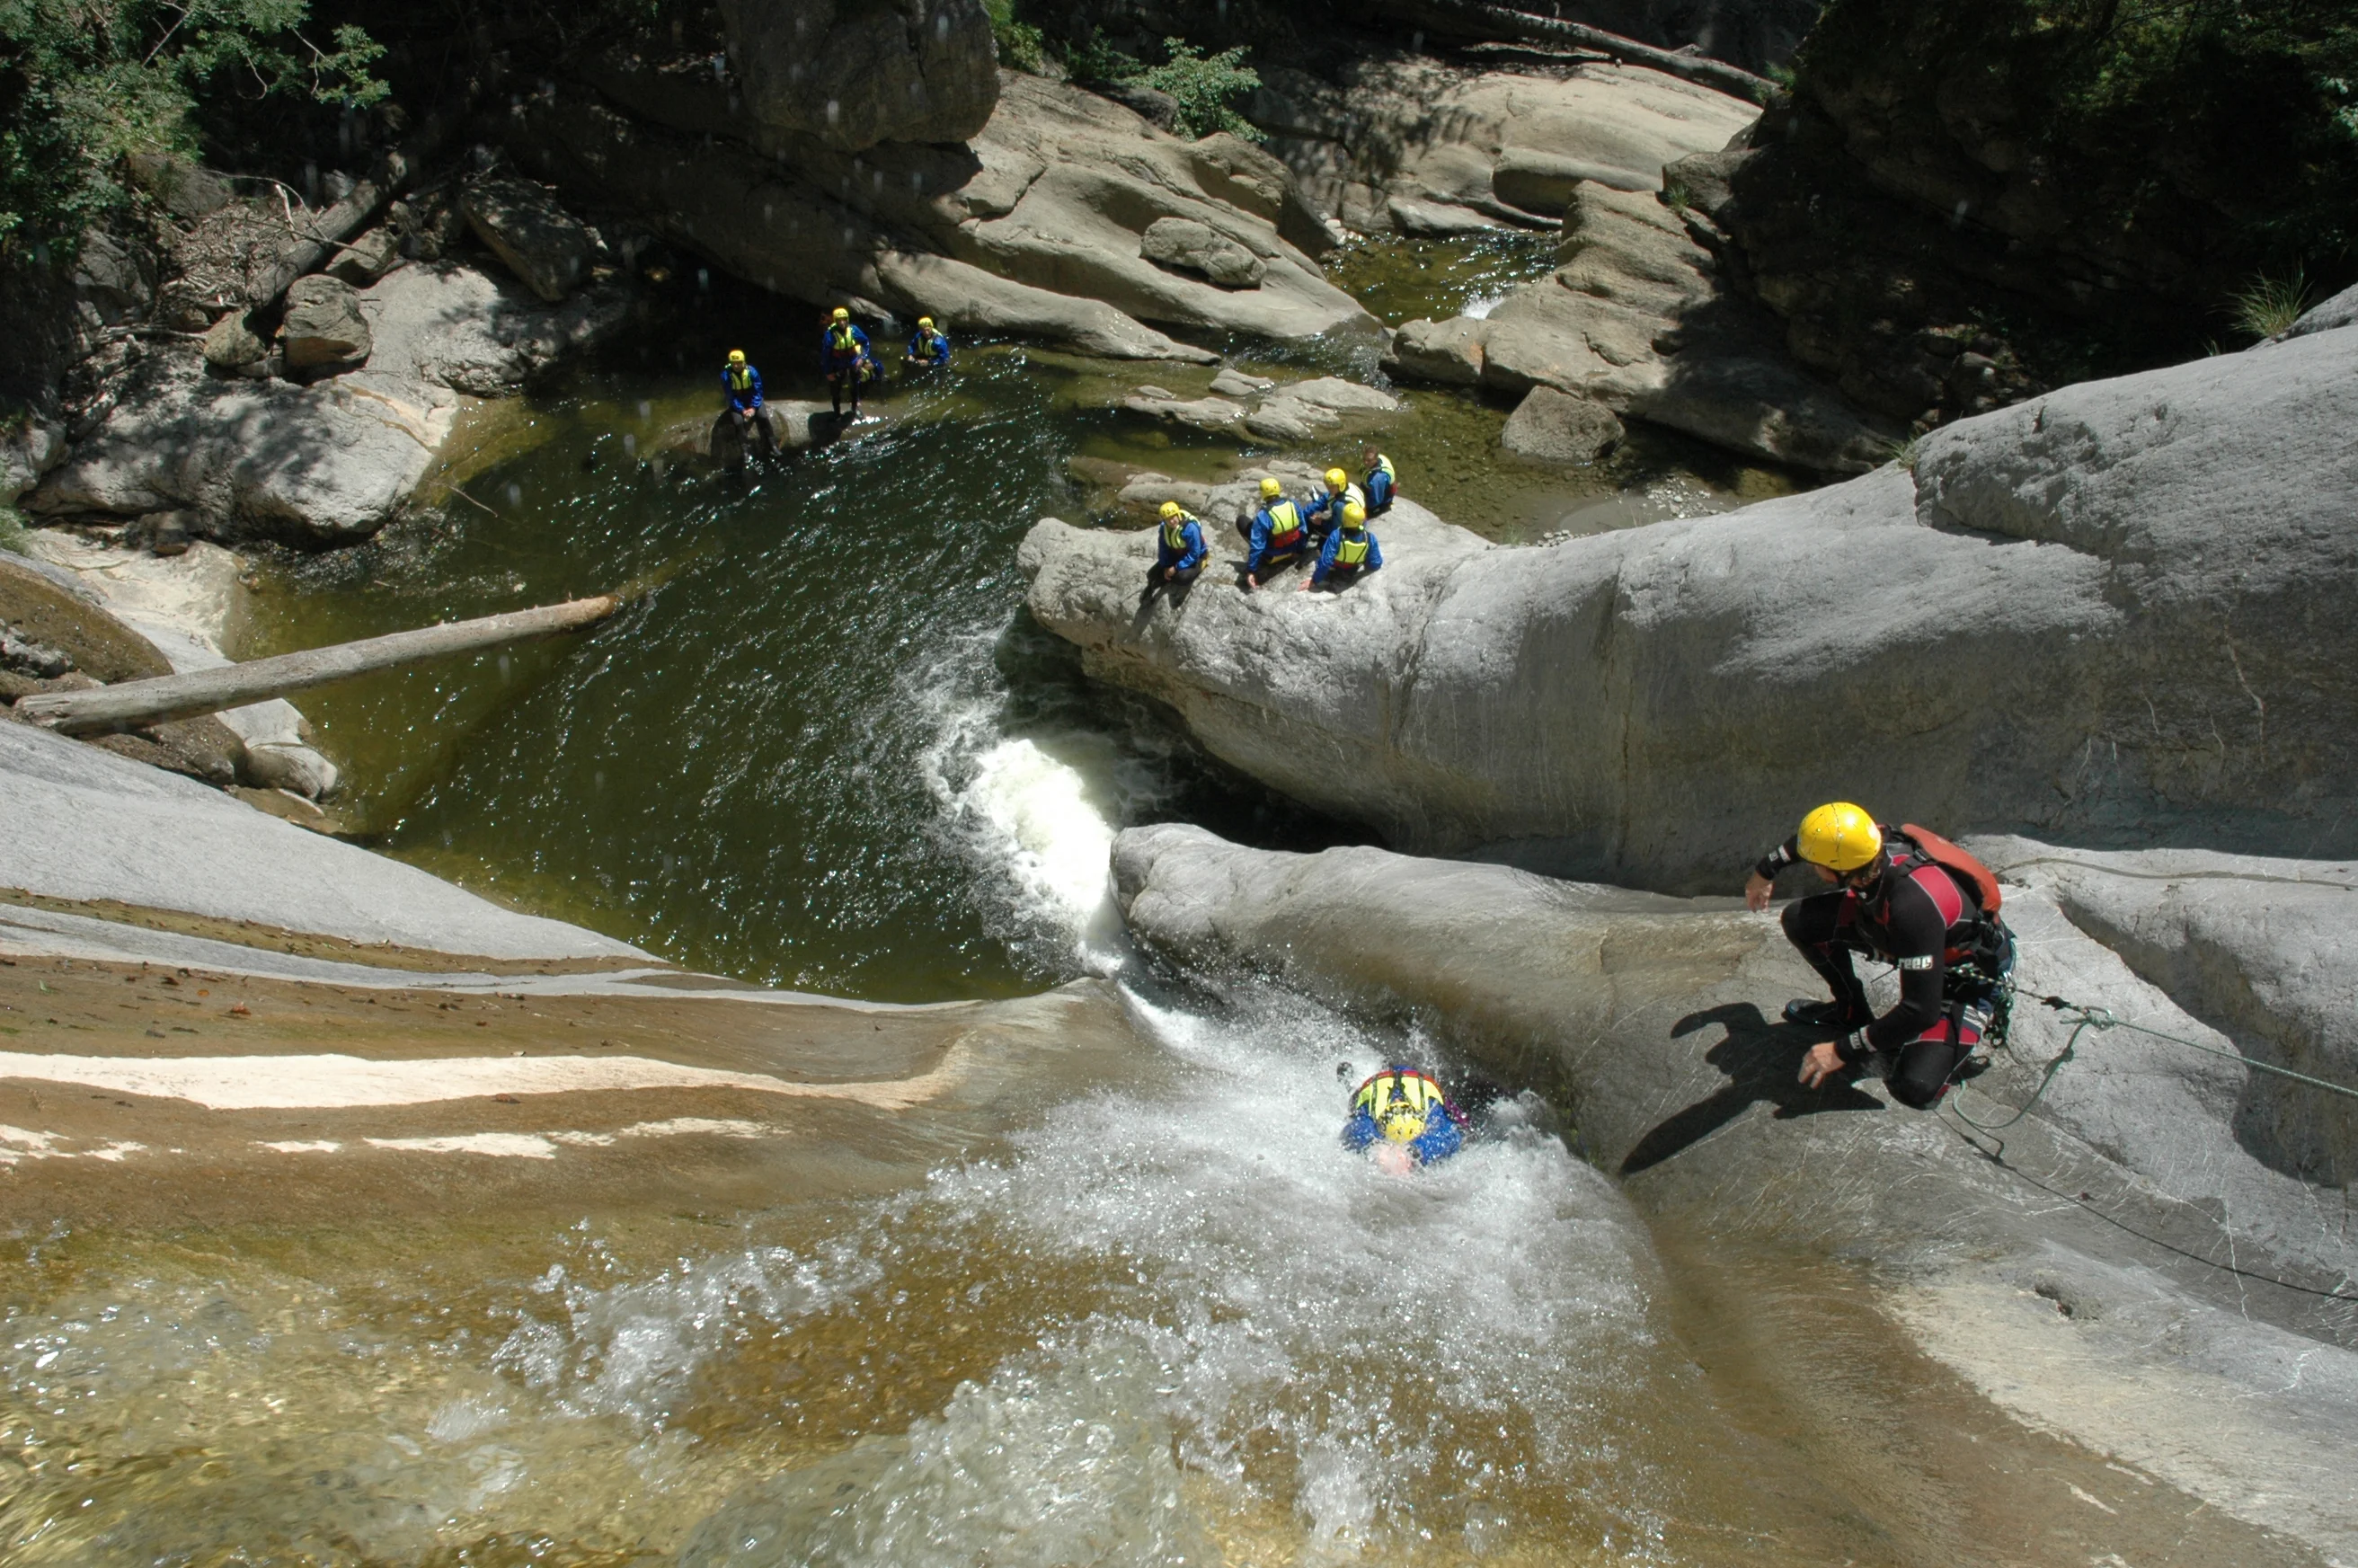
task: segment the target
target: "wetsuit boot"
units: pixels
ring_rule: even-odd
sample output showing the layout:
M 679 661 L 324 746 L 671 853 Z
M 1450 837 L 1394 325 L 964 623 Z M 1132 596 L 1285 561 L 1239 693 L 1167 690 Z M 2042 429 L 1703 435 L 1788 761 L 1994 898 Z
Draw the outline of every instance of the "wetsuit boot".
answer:
M 1864 1026 L 1873 1019 L 1866 1008 L 1832 1000 L 1813 1000 L 1807 999 L 1795 999 L 1785 1005 L 1782 1015 L 1786 1022 L 1807 1028 L 1847 1031 Z

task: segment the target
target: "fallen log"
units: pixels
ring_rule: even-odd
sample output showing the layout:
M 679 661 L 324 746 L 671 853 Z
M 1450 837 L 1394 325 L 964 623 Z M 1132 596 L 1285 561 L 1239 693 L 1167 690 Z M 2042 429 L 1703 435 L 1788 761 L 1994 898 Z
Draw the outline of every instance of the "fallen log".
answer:
M 1524 41 L 1564 44 L 1592 50 L 1764 104 L 1782 91 L 1775 82 L 1709 56 L 1660 49 L 1595 27 L 1536 15 L 1481 0 L 1412 0 L 1388 7 L 1440 32 L 1485 38 L 1502 37 Z
M 17 716 L 68 735 L 116 731 L 238 708 L 363 674 L 579 630 L 607 618 L 622 601 L 612 594 L 433 626 L 345 643 L 203 670 L 131 681 L 79 691 L 30 694 L 16 701 Z

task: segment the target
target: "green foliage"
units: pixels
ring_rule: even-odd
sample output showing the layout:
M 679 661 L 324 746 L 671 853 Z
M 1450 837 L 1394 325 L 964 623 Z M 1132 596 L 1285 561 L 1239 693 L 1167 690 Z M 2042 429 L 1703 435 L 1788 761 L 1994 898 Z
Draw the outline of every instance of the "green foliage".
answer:
M 1145 69 L 1142 61 L 1107 44 L 1100 29 L 1092 27 L 1086 39 L 1066 49 L 1063 63 L 1073 81 L 1084 82 L 1119 82 L 1135 80 Z
M 1247 50 L 1241 46 L 1207 56 L 1180 38 L 1165 38 L 1166 61 L 1131 76 L 1129 80 L 1169 94 L 1176 101 L 1178 127 L 1193 139 L 1225 131 L 1254 142 L 1265 140 L 1265 135 L 1233 109 L 1233 102 L 1260 87 L 1259 73 L 1242 64 Z
M 1044 37 L 1040 27 L 1017 19 L 1015 0 L 985 0 L 985 8 L 990 16 L 1001 62 L 1037 75 L 1046 69 L 1049 57 Z
M 2233 313 L 2236 325 L 2257 340 L 2274 337 L 2289 329 L 2308 308 L 2310 292 L 2305 275 L 2297 267 L 2289 276 L 2279 277 L 2262 276 L 2232 297 Z
M 27 531 L 23 519 L 14 507 L 0 505 L 0 550 L 18 554 L 27 554 Z
M 358 26 L 338 26 L 324 49 L 304 34 L 308 0 L 0 0 L 0 257 L 10 257 L 37 243 L 65 250 L 91 220 L 119 205 L 125 196 L 116 176 L 124 155 L 141 149 L 197 152 L 200 94 L 220 92 L 251 99 L 283 93 L 302 94 L 318 103 L 366 106 L 388 91 L 369 70 L 384 50 Z

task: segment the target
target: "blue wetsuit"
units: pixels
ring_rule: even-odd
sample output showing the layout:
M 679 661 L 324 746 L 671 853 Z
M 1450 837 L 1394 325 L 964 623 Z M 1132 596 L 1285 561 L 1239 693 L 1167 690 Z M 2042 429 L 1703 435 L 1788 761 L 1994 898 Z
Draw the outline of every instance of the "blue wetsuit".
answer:
M 1464 1143 L 1464 1133 L 1446 1106 L 1436 1104 L 1426 1112 L 1424 1131 L 1405 1145 L 1421 1165 L 1435 1164 L 1459 1152 Z M 1347 1149 L 1361 1152 L 1384 1138 L 1372 1115 L 1363 1109 L 1355 1112 L 1344 1128 L 1343 1140 Z
M 1331 576 L 1348 580 L 1371 573 L 1383 566 L 1380 550 L 1371 531 L 1362 528 L 1356 536 L 1338 527 L 1326 536 L 1311 579 L 1314 585 L 1326 582 Z M 1355 564 L 1342 558 L 1347 547 L 1353 547 L 1364 541 L 1365 559 Z
M 919 329 L 908 341 L 906 356 L 923 366 L 936 367 L 946 366 L 949 360 L 949 345 L 946 335 L 937 330 L 929 332 Z
M 863 330 L 853 324 L 847 327 L 851 344 L 849 352 L 837 347 L 833 325 L 822 331 L 821 369 L 830 377 L 845 373 L 872 361 L 871 343 Z
M 1199 520 L 1184 513 L 1175 522 L 1159 524 L 1157 560 L 1152 576 L 1153 580 L 1162 581 L 1163 570 L 1175 568 L 1182 579 L 1201 569 L 1207 555 Z
M 750 363 L 741 366 L 725 367 L 721 376 L 725 395 L 733 412 L 743 414 L 762 409 L 763 406 L 763 385 L 759 371 Z
M 1246 568 L 1248 576 L 1256 578 L 1273 561 L 1282 562 L 1300 556 L 1307 541 L 1307 527 L 1298 504 L 1286 498 L 1271 502 L 1254 515 L 1249 536 L 1249 555 Z
M 1314 536 L 1323 536 L 1340 526 L 1344 506 L 1354 500 L 1367 505 L 1365 495 L 1357 486 L 1347 486 L 1344 492 L 1327 491 L 1312 503 L 1303 514 Z
M 1369 469 L 1364 479 L 1368 514 L 1371 518 L 1388 510 L 1392 503 L 1397 486 L 1395 474 L 1388 459 L 1379 454 L 1376 465 Z

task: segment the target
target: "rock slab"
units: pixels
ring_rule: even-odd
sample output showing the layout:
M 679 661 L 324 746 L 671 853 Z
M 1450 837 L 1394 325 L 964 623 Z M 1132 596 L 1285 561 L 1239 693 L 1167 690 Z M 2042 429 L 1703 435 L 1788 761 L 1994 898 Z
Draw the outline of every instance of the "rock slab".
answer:
M 540 297 L 552 303 L 559 302 L 576 287 L 588 280 L 593 248 L 587 230 L 542 187 L 515 176 L 495 175 L 475 179 L 461 197 L 461 210 L 479 238 Z

